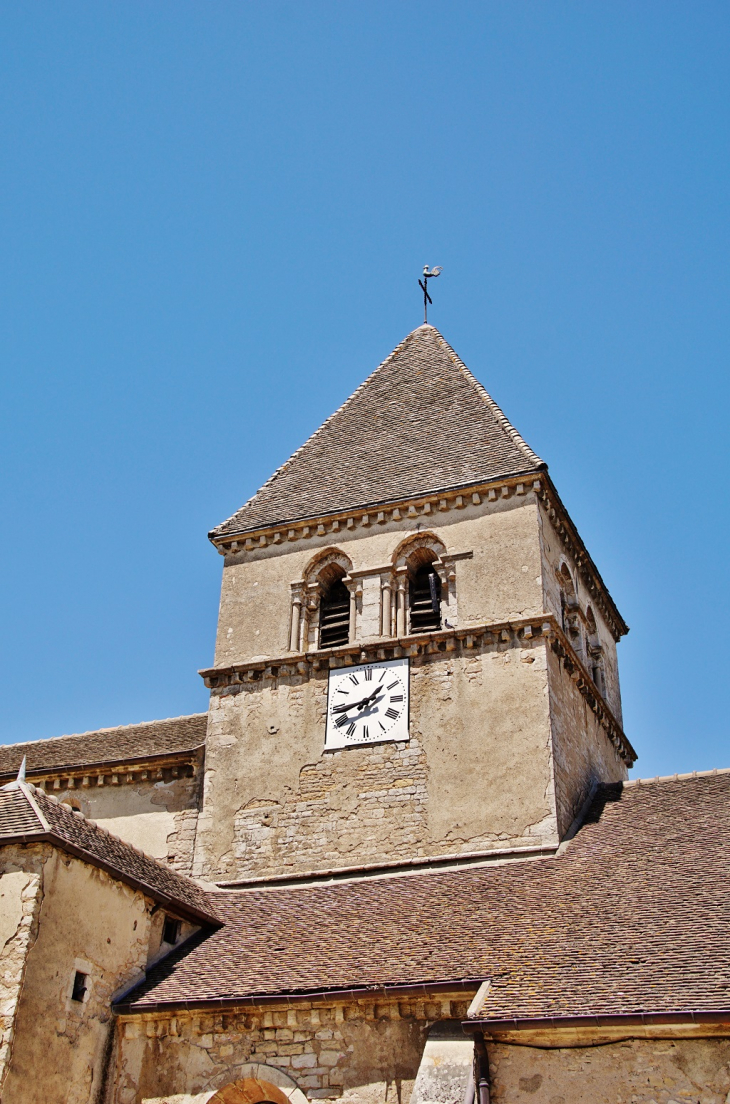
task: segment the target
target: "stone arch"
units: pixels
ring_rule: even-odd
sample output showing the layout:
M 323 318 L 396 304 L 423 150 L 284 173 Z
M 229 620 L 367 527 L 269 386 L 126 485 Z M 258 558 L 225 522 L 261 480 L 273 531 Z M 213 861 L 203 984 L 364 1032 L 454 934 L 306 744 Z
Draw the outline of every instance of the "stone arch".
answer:
M 304 585 L 317 584 L 324 585 L 339 578 L 350 575 L 352 568 L 352 563 L 348 556 L 341 550 L 335 547 L 331 547 L 320 551 L 310 561 L 303 574 Z
M 352 561 L 340 548 L 331 547 L 319 551 L 310 561 L 303 573 L 301 580 L 292 584 L 290 633 L 289 646 L 290 651 L 304 651 L 319 647 L 345 643 L 354 638 L 357 592 L 351 576 Z M 340 619 L 340 632 L 335 634 L 336 641 L 320 645 L 320 613 L 327 597 L 337 590 L 337 601 L 344 611 Z
M 240 1068 L 237 1080 L 214 1092 L 208 1099 L 207 1104 L 307 1104 L 306 1097 L 290 1076 L 275 1067 L 251 1063 Z
M 445 546 L 438 536 L 430 532 L 425 532 L 417 535 L 408 537 L 397 546 L 392 558 L 393 565 L 396 570 L 404 567 L 410 572 L 414 572 L 421 566 L 432 563 L 441 563 L 447 551 Z
M 398 637 L 413 632 L 432 631 L 441 628 L 443 600 L 448 593 L 449 585 L 444 558 L 448 552 L 442 540 L 431 531 L 409 536 L 398 545 L 393 553 L 391 585 L 395 584 L 395 632 Z M 382 621 L 388 620 L 385 614 Z
M 566 598 L 572 599 L 575 604 L 577 604 L 576 588 L 572 573 L 566 561 L 563 558 L 557 571 L 557 576 L 562 590 L 565 592 Z
M 582 617 L 574 575 L 566 560 L 563 558 L 556 572 L 560 589 L 561 621 L 562 627 L 579 658 L 584 662 L 586 657 L 586 649 L 584 637 Z

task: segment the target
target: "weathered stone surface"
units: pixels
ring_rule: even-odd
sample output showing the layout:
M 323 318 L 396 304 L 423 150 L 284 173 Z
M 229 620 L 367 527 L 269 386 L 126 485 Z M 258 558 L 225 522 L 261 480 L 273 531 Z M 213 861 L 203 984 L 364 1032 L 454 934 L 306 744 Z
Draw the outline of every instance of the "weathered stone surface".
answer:
M 730 1039 L 669 1040 L 627 1040 L 623 1042 L 601 1046 L 570 1049 L 546 1049 L 489 1044 L 492 1097 L 494 1104 L 598 1104 L 708 1104 L 725 1104 L 730 1094 Z
M 458 1022 L 435 1025 L 429 1032 L 411 1097 L 410 1104 L 463 1104 L 468 1087 L 473 1077 L 474 1048 L 472 1039 L 465 1036 Z
M 12 1052 L 2 1098 L 19 1103 L 62 1100 L 67 1104 L 87 1104 L 99 1090 L 111 1021 L 111 997 L 122 986 L 143 975 L 150 939 L 150 914 L 153 902 L 101 871 L 45 845 L 27 856 L 18 849 L 18 862 L 33 863 L 33 877 L 41 887 L 33 899 L 37 903 L 36 912 L 29 923 L 35 937 L 24 964 L 22 999 L 18 1006 Z M 88 974 L 87 997 L 82 1003 L 70 1000 L 76 970 Z
M 382 1002 L 378 1005 L 356 1003 L 311 1007 L 259 1009 L 210 1015 L 185 1013 L 121 1025 L 118 1059 L 112 1104 L 137 1104 L 138 1100 L 170 1099 L 165 1094 L 187 1092 L 194 1094 L 214 1090 L 239 1079 L 251 1063 L 261 1063 L 287 1074 L 309 1099 L 339 1098 L 351 1104 L 406 1104 L 410 1099 L 428 1031 L 434 1021 L 427 1019 L 424 1002 Z M 432 1007 L 437 1016 L 443 1007 L 454 1017 L 465 1016 L 465 1001 L 443 1001 Z M 285 1030 L 294 1031 L 298 1043 L 285 1042 L 279 1033 Z

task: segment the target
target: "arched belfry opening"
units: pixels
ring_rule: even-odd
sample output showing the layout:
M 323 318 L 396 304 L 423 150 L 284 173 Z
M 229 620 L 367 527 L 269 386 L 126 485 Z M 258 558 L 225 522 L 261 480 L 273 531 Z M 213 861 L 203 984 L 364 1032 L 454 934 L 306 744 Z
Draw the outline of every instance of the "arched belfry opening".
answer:
M 409 600 L 410 632 L 415 633 L 439 630 L 442 626 L 441 609 L 441 581 L 434 568 L 432 560 L 415 564 L 409 573 Z
M 328 577 L 322 579 L 322 591 L 319 612 L 319 648 L 325 648 L 348 644 L 350 635 L 350 593 L 344 582 L 344 573 L 337 565 L 333 565 Z
M 426 532 L 410 537 L 401 543 L 394 554 L 392 575 L 383 580 L 383 635 L 389 635 L 394 630 L 397 636 L 437 631 L 442 628 L 444 621 L 444 603 L 453 598 L 453 582 L 444 560 L 447 553 L 442 541 L 434 534 Z M 395 618 L 391 614 L 391 589 L 395 589 Z

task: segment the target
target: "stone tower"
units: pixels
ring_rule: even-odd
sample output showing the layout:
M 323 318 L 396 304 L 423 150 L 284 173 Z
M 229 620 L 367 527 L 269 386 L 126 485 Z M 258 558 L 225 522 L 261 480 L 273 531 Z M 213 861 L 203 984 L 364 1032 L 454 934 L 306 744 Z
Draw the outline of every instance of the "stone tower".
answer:
M 622 780 L 636 757 L 622 730 L 616 642 L 628 630 L 540 461 L 435 328 L 425 324 L 410 334 L 355 392 L 240 510 L 210 534 L 225 561 L 214 667 L 202 673 L 211 691 L 204 798 L 196 842 L 194 873 L 226 883 L 347 875 L 348 871 L 458 864 L 556 850 L 597 781 Z

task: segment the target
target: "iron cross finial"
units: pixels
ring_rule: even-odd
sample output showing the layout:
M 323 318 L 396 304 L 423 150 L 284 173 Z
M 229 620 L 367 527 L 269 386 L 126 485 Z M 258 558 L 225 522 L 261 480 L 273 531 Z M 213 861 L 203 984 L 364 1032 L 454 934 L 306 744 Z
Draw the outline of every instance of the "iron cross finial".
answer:
M 423 291 L 424 295 L 424 323 L 427 323 L 427 307 L 429 303 L 432 305 L 432 300 L 427 289 L 427 281 L 431 278 L 439 276 L 442 270 L 442 266 L 436 266 L 429 270 L 429 266 L 425 265 L 423 271 L 423 279 L 419 279 L 419 285 Z

